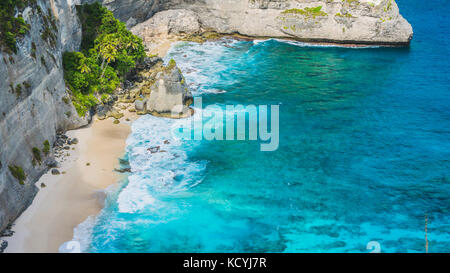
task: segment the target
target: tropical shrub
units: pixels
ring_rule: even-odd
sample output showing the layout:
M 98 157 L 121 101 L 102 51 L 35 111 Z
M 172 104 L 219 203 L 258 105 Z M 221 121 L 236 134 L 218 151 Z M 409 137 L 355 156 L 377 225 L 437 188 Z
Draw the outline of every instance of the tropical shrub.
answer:
M 141 39 L 127 30 L 125 24 L 116 19 L 111 12 L 98 3 L 77 6 L 77 10 L 82 24 L 83 34 L 81 52 L 68 52 L 64 53 L 63 60 L 66 84 L 71 91 L 73 103 L 79 115 L 84 116 L 89 109 L 99 103 L 98 97 L 104 94 L 109 94 L 113 93 L 128 72 L 135 67 L 137 62 L 141 60 L 145 57 L 144 47 Z

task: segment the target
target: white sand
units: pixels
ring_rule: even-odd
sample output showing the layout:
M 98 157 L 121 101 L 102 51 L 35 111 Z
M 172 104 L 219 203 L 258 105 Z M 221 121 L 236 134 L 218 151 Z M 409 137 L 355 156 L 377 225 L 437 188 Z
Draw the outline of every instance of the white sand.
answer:
M 130 125 L 137 117 L 125 110 L 125 116 L 118 125 L 113 124 L 113 119 L 108 119 L 103 121 L 95 120 L 89 127 L 68 132 L 67 135 L 72 138 L 76 137 L 80 142 L 76 145 L 71 145 L 76 149 L 69 151 L 71 155 L 61 164 L 60 172 L 66 173 L 54 176 L 49 172 L 43 176 L 36 184 L 40 189 L 31 206 L 16 220 L 12 229 L 16 233 L 11 237 L 2 238 L 8 241 L 8 246 L 5 252 L 58 252 L 58 248 L 65 242 L 72 240 L 74 228 L 85 220 L 89 215 L 97 215 L 102 208 L 104 195 L 103 190 L 119 181 L 124 177 L 113 170 L 120 165 L 118 160 L 125 152 L 125 142 L 130 132 Z M 42 188 L 40 183 L 45 183 L 46 187 Z M 130 118 L 129 122 L 124 120 Z

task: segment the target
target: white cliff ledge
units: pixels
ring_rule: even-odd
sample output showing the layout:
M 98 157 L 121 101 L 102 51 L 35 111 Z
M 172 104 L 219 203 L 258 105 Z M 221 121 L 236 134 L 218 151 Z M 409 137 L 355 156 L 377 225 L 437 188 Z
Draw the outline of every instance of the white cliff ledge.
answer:
M 109 0 L 103 0 L 105 5 L 116 13 L 121 20 L 127 21 L 128 26 L 133 26 L 140 22 L 135 31 L 144 38 L 155 33 L 167 32 L 167 34 L 197 34 L 208 31 L 213 31 L 223 34 L 239 34 L 252 37 L 264 37 L 287 38 L 303 41 L 314 42 L 323 42 L 347 44 L 369 44 L 399 46 L 408 46 L 413 36 L 413 31 L 411 26 L 400 14 L 395 0 L 219 0 L 200 0 L 196 1 L 180 0 L 129 0 L 125 1 Z M 130 12 L 125 14 L 122 10 L 128 6 L 140 6 L 139 12 Z M 142 22 L 143 18 L 150 18 L 146 21 Z

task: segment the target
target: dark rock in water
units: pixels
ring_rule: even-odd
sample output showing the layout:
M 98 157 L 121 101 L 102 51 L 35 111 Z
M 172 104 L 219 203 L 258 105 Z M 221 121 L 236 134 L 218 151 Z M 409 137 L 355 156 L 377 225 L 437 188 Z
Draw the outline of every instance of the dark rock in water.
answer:
M 115 171 L 121 173 L 131 173 L 131 168 L 128 168 L 118 169 L 116 167 Z
M 147 149 L 147 150 L 153 154 L 159 152 L 160 150 L 160 146 L 154 146 L 156 147 L 151 147 Z
M 7 248 L 8 244 L 8 242 L 4 240 L 0 240 L 0 253 L 3 253 L 6 248 Z
M 129 161 L 125 159 L 120 158 L 119 161 L 120 164 L 123 165 L 129 165 Z
M 165 144 L 170 144 L 169 140 L 165 140 L 164 143 Z
M 57 162 L 55 158 L 51 157 L 50 157 L 48 158 L 44 161 L 44 162 L 47 167 L 52 168 L 57 168 L 59 167 L 59 163 Z
M 59 175 L 60 174 L 59 170 L 55 169 L 52 169 L 51 173 L 53 174 L 51 175 Z

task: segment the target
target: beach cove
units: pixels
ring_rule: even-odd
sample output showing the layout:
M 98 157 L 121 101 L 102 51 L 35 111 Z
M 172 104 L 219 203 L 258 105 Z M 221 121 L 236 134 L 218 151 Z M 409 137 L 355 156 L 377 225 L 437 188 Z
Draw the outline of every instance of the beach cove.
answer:
M 122 179 L 124 175 L 114 171 L 119 165 L 119 159 L 124 155 L 125 141 L 130 132 L 130 124 L 137 116 L 127 111 L 120 124 L 114 124 L 112 119 L 102 120 L 94 119 L 91 124 L 84 128 L 66 132 L 69 137 L 79 139 L 79 144 L 72 146 L 76 149 L 70 151 L 70 156 L 64 158 L 59 169 L 61 175 L 52 175 L 50 171 L 42 177 L 36 184 L 40 189 L 32 204 L 15 222 L 12 228 L 14 236 L 3 238 L 9 243 L 5 253 L 42 252 L 56 253 L 64 242 L 70 241 L 73 237 L 74 228 L 88 217 L 97 214 L 103 207 L 107 188 L 112 187 Z M 45 187 L 40 186 L 44 183 Z M 129 123 L 126 119 L 130 119 Z
M 415 37 L 408 48 L 396 48 L 367 45 L 351 48 L 333 44 L 313 44 L 282 39 L 238 39 L 219 37 L 199 43 L 189 40 L 173 43 L 177 39 L 164 40 L 151 52 L 164 55 L 164 63 L 181 72 L 183 85 L 188 86 L 194 97 L 202 97 L 204 106 L 212 106 L 223 110 L 228 105 L 277 105 L 280 109 L 280 146 L 275 152 L 262 152 L 258 141 L 230 141 L 182 140 L 174 138 L 174 128 L 204 114 L 203 123 L 211 122 L 209 109 L 195 109 L 195 116 L 184 119 L 171 119 L 149 115 L 136 116 L 127 112 L 117 125 L 110 119 L 95 121 L 86 128 L 68 132 L 69 137 L 80 140 L 59 170 L 66 173 L 56 176 L 46 173 L 36 185 L 44 184 L 33 203 L 15 223 L 6 252 L 57 252 L 65 242 L 76 241 L 84 252 L 100 253 L 151 252 L 369 252 L 369 246 L 379 245 L 381 252 L 448 252 L 450 246 L 449 223 L 450 132 L 448 78 L 450 68 L 445 59 L 449 47 L 446 35 L 450 29 L 446 16 L 448 7 L 445 3 L 424 10 L 424 2 L 412 0 L 408 4 L 398 1 L 406 18 L 415 25 Z M 120 157 L 130 172 L 125 174 L 114 172 Z M 140 98 L 135 101 L 142 114 L 151 113 Z

